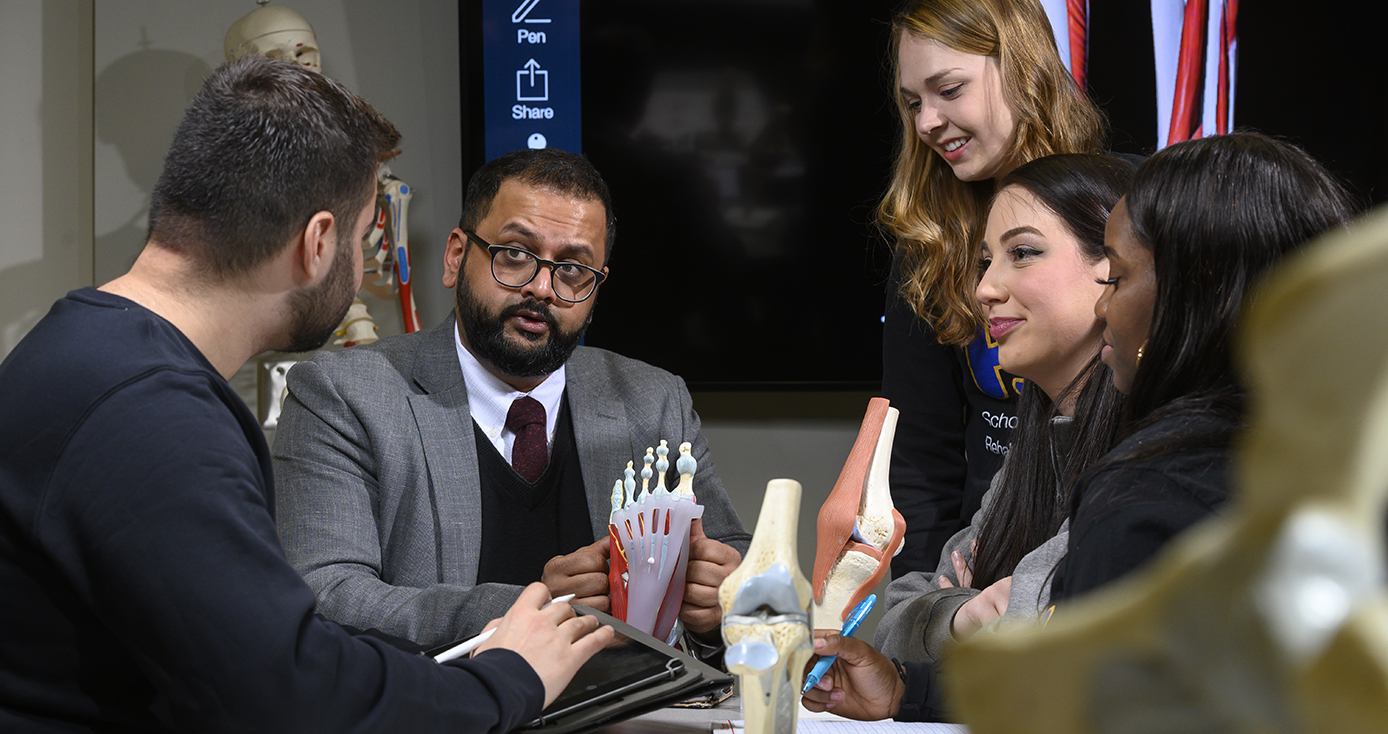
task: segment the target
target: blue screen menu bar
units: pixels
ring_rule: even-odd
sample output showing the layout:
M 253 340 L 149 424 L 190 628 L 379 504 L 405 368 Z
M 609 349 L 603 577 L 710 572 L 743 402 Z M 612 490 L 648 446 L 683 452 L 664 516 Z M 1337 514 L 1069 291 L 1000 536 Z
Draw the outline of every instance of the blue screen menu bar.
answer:
M 553 147 L 581 153 L 581 92 L 578 0 L 483 0 L 483 49 L 485 152 L 487 161 L 516 149 Z

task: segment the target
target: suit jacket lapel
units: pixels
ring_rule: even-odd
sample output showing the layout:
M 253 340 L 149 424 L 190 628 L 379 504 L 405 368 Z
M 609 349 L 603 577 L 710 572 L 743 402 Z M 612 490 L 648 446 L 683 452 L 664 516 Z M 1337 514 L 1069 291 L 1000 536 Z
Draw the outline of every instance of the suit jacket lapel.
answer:
M 453 317 L 423 336 L 412 370 L 412 378 L 423 392 L 409 395 L 409 405 L 422 445 L 428 472 L 427 485 L 437 524 L 436 549 L 440 562 L 440 583 L 471 585 L 476 582 L 481 532 L 481 504 L 476 439 L 467 399 L 467 391 L 456 353 Z
M 567 378 L 566 389 L 595 539 L 606 536 L 611 507 L 611 489 L 614 482 L 621 477 L 627 461 L 639 461 L 644 448 L 632 446 L 623 398 L 611 383 L 609 374 L 601 359 L 585 348 L 579 347 L 567 363 Z

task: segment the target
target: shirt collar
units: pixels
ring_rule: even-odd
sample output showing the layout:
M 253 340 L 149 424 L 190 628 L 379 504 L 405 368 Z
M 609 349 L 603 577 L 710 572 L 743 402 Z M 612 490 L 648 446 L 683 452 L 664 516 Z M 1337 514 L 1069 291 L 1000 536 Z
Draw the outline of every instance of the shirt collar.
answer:
M 566 384 L 566 370 L 563 364 L 528 393 L 516 390 L 486 369 L 480 362 L 463 344 L 455 326 L 454 333 L 456 350 L 468 393 L 468 400 L 471 416 L 488 436 L 493 439 L 501 435 L 512 402 L 516 399 L 528 395 L 541 403 L 546 412 L 546 432 L 551 442 L 556 429 L 559 410 Z

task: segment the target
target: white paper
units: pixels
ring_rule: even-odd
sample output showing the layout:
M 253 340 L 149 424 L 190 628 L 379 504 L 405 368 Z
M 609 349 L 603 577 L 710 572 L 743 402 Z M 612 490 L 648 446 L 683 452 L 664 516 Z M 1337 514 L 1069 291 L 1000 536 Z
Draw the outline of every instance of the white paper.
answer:
M 968 734 L 967 726 L 960 724 L 917 722 L 898 722 L 890 720 L 871 722 L 856 721 L 837 716 L 831 719 L 826 718 L 801 718 L 797 723 L 797 734 Z M 715 725 L 713 731 L 723 733 L 744 734 L 744 721 L 731 721 L 731 728 L 722 727 Z M 801 711 L 802 717 L 807 712 Z

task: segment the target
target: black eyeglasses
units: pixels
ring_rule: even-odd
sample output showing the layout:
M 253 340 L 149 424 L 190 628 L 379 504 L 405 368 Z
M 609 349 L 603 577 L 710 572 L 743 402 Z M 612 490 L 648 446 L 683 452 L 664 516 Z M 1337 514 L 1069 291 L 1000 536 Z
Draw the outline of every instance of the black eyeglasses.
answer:
M 598 286 L 606 277 L 604 273 L 591 267 L 575 263 L 557 262 L 541 258 L 522 248 L 490 244 L 472 232 L 464 230 L 468 240 L 487 250 L 491 256 L 491 272 L 496 281 L 505 287 L 520 288 L 532 281 L 538 274 L 543 264 L 551 268 L 551 286 L 556 296 L 564 301 L 574 303 L 582 302 L 592 296 Z

